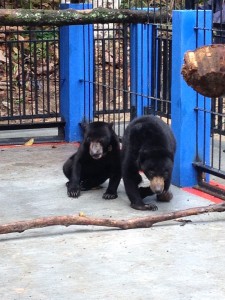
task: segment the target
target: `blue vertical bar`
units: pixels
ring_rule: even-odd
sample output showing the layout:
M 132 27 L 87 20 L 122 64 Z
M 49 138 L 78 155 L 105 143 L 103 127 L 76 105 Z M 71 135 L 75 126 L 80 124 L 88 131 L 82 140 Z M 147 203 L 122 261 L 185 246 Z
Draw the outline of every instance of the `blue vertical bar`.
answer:
M 60 107 L 61 117 L 66 122 L 65 129 L 65 141 L 79 141 L 83 138 L 79 124 L 84 119 L 89 120 L 93 120 L 93 35 L 93 25 L 73 25 L 71 26 L 64 26 L 60 27 Z M 91 4 L 61 4 L 60 9 L 73 9 L 80 10 L 93 8 Z
M 132 24 L 130 33 L 131 55 L 131 63 L 130 61 L 131 69 L 131 105 L 136 111 L 135 116 L 140 116 L 144 114 L 144 107 L 150 107 L 149 99 L 147 99 L 151 94 L 151 77 L 152 67 L 151 60 L 152 38 L 152 24 Z
M 197 144 L 198 144 L 196 160 L 204 163 L 202 164 L 210 165 L 210 145 L 211 123 L 211 113 L 210 115 L 211 107 L 211 98 L 205 97 L 199 94 L 198 93 L 197 100 L 197 106 L 209 112 L 207 113 L 203 111 L 198 111 L 198 115 L 197 124 L 198 122 L 197 131 Z M 198 11 L 197 27 L 201 28 L 205 28 L 209 30 L 199 30 L 198 33 L 198 40 L 197 38 L 198 47 L 204 45 L 212 44 L 212 10 L 208 11 Z M 206 174 L 205 181 L 209 181 L 210 174 Z
M 197 158 L 209 163 L 210 139 L 210 117 L 202 113 L 196 112 L 197 98 L 197 93 L 190 87 L 185 82 L 181 74 L 181 70 L 183 63 L 184 53 L 189 50 L 193 50 L 205 44 L 211 44 L 212 15 L 212 11 L 202 11 L 187 10 L 183 11 L 173 11 L 172 24 L 173 31 L 172 34 L 172 92 L 171 109 L 172 129 L 175 135 L 177 142 L 177 149 L 173 174 L 172 183 L 180 187 L 197 185 L 197 173 L 192 164 Z M 198 94 L 198 106 L 203 105 L 205 99 L 206 104 L 205 109 L 210 108 L 210 99 L 206 99 L 202 96 Z M 205 124 L 205 128 L 201 128 L 196 125 L 204 120 Z M 197 14 L 198 12 L 198 23 L 199 31 L 196 27 Z M 198 144 L 198 154 L 197 151 L 197 142 Z

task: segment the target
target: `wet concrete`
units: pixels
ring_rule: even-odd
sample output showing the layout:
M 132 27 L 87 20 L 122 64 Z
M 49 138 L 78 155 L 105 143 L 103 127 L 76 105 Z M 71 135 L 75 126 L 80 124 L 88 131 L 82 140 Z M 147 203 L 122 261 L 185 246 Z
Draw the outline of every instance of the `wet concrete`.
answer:
M 224 234 L 225 224 L 225 213 L 213 213 L 186 218 L 192 221 L 184 226 L 175 220 L 157 224 L 147 229 L 122 230 L 90 226 L 76 226 L 64 227 L 58 226 L 28 230 L 22 233 L 15 233 L 0 235 L 0 276 L 1 280 L 0 291 L 1 299 L 69 300 L 74 299 L 128 299 L 132 300 L 147 299 L 159 300 L 194 299 L 225 299 L 225 287 L 224 283 L 225 269 L 225 238 Z M 212 204 L 208 200 L 188 193 L 176 187 L 172 186 L 174 198 L 170 203 L 158 203 L 159 210 L 155 212 L 144 212 L 133 210 L 130 206 L 121 181 L 117 199 L 108 201 L 101 199 L 104 189 L 85 192 L 77 199 L 72 199 L 67 197 L 65 184 L 66 180 L 62 172 L 62 164 L 74 150 L 75 146 L 70 144 L 24 147 L 0 148 L 0 178 L 1 182 L 0 193 L 1 208 L 0 212 L 1 224 L 47 216 L 75 214 L 82 212 L 88 216 L 104 218 L 126 219 L 156 214 L 198 206 Z

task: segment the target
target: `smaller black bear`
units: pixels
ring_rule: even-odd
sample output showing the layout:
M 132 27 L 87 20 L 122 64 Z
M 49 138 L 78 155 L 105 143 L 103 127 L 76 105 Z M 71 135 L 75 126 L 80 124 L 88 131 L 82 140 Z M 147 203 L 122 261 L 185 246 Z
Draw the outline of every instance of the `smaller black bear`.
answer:
M 81 124 L 84 131 L 84 137 L 83 141 L 80 145 L 77 152 L 68 159 L 63 166 L 63 171 L 65 175 L 69 180 L 67 184 L 67 193 L 69 197 L 79 197 L 81 190 L 88 190 L 97 187 L 108 179 L 110 180 L 106 191 L 103 195 L 103 199 L 113 199 L 117 198 L 117 190 L 121 177 L 120 147 L 119 140 L 112 127 L 112 123 L 109 124 L 105 122 L 93 122 L 89 124 L 85 123 Z
M 145 204 L 143 201 L 144 198 L 150 195 L 156 194 L 159 201 L 170 201 L 172 198 L 172 194 L 169 190 L 174 161 L 174 156 L 176 149 L 176 142 L 173 134 L 169 126 L 157 117 L 149 115 L 134 119 L 128 126 L 125 131 L 122 143 L 122 175 L 126 192 L 128 197 L 131 202 L 131 207 L 140 210 L 156 210 L 157 206 L 154 204 Z M 142 181 L 142 177 L 139 173 L 141 170 L 149 180 L 149 187 L 139 187 L 139 185 Z

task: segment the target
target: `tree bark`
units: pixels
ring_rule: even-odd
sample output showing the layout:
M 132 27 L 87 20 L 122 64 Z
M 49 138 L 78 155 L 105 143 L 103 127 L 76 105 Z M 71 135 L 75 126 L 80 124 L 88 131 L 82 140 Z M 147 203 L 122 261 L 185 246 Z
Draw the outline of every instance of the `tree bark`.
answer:
M 196 91 L 204 96 L 214 98 L 219 97 L 225 95 L 225 45 L 219 44 L 214 44 L 216 45 L 205 46 L 198 48 L 194 51 L 189 51 L 185 53 L 184 60 L 184 64 L 181 72 L 186 82 L 190 86 Z
M 129 10 L 130 9 L 117 9 L 95 8 L 97 9 L 83 10 L 75 10 L 71 9 L 63 10 L 49 10 L 27 9 L 0 9 L 0 24 L 6 26 L 4 25 L 17 26 L 38 26 L 49 25 L 59 26 L 66 25 L 79 25 L 99 23 L 103 24 L 108 23 L 149 23 L 147 22 L 156 23 L 167 23 L 171 18 L 171 14 L 168 13 L 161 10 L 155 11 Z
M 40 228 L 59 225 L 63 226 L 78 225 L 89 225 L 109 227 L 114 227 L 122 229 L 147 228 L 151 227 L 153 224 L 170 220 L 172 220 L 193 215 L 196 215 L 213 212 L 221 212 L 225 211 L 225 203 L 221 203 L 223 204 L 209 205 L 210 206 L 197 207 L 159 215 L 153 215 L 139 218 L 124 220 L 109 219 L 93 218 L 80 215 L 80 216 L 75 215 L 69 216 L 57 216 L 41 218 L 36 219 L 32 220 L 22 221 L 0 225 L 0 234 L 4 234 L 16 232 L 20 233 L 24 231 L 29 229 Z

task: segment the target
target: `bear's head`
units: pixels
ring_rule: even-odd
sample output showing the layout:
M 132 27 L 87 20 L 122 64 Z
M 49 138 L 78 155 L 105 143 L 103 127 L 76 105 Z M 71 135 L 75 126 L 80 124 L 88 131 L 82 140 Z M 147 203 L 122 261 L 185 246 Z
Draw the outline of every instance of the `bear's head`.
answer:
M 94 123 L 86 124 L 82 124 L 82 128 L 84 131 L 84 138 L 83 142 L 86 147 L 88 147 L 90 156 L 94 159 L 96 160 L 100 159 L 106 155 L 106 154 L 112 150 L 112 146 L 111 143 L 113 131 L 112 126 L 113 128 L 113 123 L 97 122 L 92 122 Z
M 144 172 L 145 176 L 149 179 L 149 186 L 153 193 L 158 194 L 162 194 L 164 190 L 169 188 L 170 181 L 173 168 L 174 160 L 173 154 L 163 148 L 158 148 L 160 149 L 142 150 L 139 153 L 138 163 L 140 171 Z

